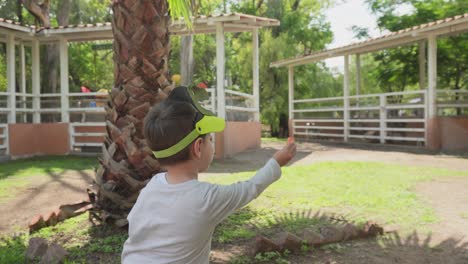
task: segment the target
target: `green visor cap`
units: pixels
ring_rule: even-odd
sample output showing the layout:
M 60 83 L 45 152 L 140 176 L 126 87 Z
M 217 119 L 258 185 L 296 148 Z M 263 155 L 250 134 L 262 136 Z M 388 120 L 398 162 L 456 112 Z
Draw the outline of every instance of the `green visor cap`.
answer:
M 166 149 L 158 151 L 153 151 L 154 156 L 157 158 L 166 158 L 175 155 L 181 151 L 189 145 L 197 138 L 202 135 L 210 133 L 219 132 L 223 131 L 225 127 L 225 120 L 221 118 L 216 117 L 213 113 L 201 107 L 201 106 L 196 99 L 192 91 L 185 87 L 180 86 L 174 89 L 169 96 L 167 100 L 171 100 L 184 101 L 190 103 L 198 112 L 198 120 L 196 121 L 194 129 L 180 141 L 174 145 Z

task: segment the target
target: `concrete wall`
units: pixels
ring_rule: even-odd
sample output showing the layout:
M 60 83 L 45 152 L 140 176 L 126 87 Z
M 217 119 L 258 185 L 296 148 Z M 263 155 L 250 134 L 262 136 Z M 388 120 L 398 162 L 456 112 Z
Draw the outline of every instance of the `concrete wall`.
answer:
M 69 134 L 69 123 L 45 123 L 43 124 L 9 124 L 9 142 L 10 154 L 12 157 L 16 157 L 38 155 L 63 155 L 69 153 L 70 149 Z
M 226 126 L 225 130 L 221 133 L 216 133 L 215 142 L 216 140 L 215 155 L 215 159 L 221 159 L 232 156 L 248 149 L 253 149 L 261 147 L 261 124 L 258 122 L 226 122 Z

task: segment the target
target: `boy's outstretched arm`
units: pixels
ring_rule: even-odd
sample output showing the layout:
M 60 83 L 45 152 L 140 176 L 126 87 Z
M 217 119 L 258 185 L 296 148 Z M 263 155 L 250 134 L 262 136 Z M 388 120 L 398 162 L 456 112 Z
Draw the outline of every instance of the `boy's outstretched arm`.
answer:
M 271 184 L 280 178 L 281 174 L 281 169 L 280 167 L 285 165 L 296 155 L 296 146 L 294 142 L 288 142 L 281 150 L 277 151 L 269 161 L 251 179 L 225 186 L 221 185 L 217 185 L 206 197 L 211 207 L 210 209 L 213 222 L 217 224 L 224 219 L 234 211 L 244 206 L 254 199 Z

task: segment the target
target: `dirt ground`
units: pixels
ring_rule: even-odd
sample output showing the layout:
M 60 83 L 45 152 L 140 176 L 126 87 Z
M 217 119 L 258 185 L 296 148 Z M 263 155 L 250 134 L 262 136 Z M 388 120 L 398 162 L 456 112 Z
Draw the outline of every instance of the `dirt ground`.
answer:
M 0 203 L 0 235 L 27 231 L 29 221 L 35 216 L 39 214 L 46 214 L 53 210 L 62 204 L 77 202 L 86 198 L 86 188 L 94 179 L 93 171 L 89 170 L 78 173 L 74 171 L 61 174 L 51 174 L 41 177 L 36 177 L 32 176 L 28 177 L 29 185 L 16 190 L 16 196 Z
M 315 249 L 310 253 L 296 255 L 291 263 L 429 263 L 468 263 L 468 179 L 445 178 L 436 181 L 418 184 L 415 188 L 417 194 L 431 204 L 442 221 L 431 226 L 432 234 L 415 234 L 408 236 L 391 235 L 378 243 L 374 241 L 358 241 L 345 244 L 338 250 Z M 74 202 L 86 198 L 85 189 L 91 183 L 94 176 L 92 171 L 77 172 L 68 172 L 58 175 L 53 174 L 42 177 L 30 177 L 30 185 L 20 190 L 15 197 L 0 203 L 0 235 L 26 230 L 27 225 L 31 218 L 38 214 L 45 214 L 61 204 Z M 462 170 L 468 170 L 468 159 L 454 156 L 438 155 L 405 150 L 375 147 L 369 148 L 354 148 L 341 145 L 330 145 L 307 143 L 301 143 L 298 147 L 298 153 L 291 165 L 308 164 L 324 161 L 371 161 L 418 166 L 426 166 Z M 265 143 L 260 150 L 248 151 L 223 161 L 216 161 L 206 174 L 210 175 L 255 170 L 261 167 L 281 145 L 280 143 Z M 243 252 L 248 245 L 237 245 L 224 248 L 214 248 L 215 263 L 223 263 L 234 254 Z

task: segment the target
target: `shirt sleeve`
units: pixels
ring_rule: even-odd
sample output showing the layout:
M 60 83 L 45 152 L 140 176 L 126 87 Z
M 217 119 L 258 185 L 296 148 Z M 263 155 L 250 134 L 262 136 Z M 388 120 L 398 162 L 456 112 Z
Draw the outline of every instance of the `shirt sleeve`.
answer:
M 272 158 L 252 178 L 246 181 L 239 182 L 229 185 L 213 185 L 213 188 L 208 197 L 209 203 L 209 210 L 211 213 L 212 220 L 216 225 L 237 209 L 241 208 L 257 197 L 271 184 L 280 178 L 281 174 L 281 169 L 276 160 Z

